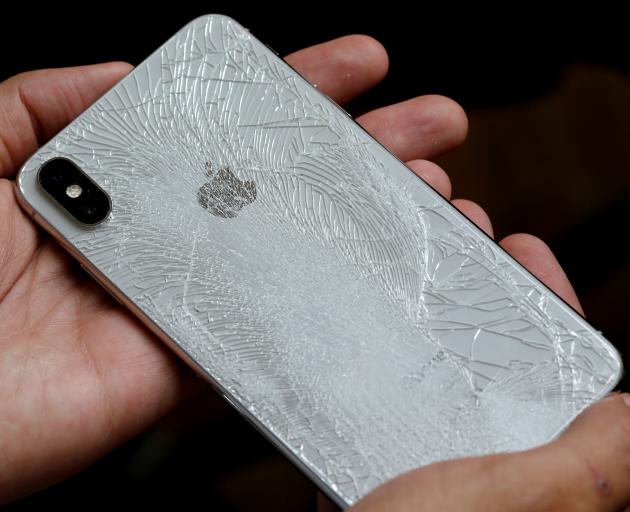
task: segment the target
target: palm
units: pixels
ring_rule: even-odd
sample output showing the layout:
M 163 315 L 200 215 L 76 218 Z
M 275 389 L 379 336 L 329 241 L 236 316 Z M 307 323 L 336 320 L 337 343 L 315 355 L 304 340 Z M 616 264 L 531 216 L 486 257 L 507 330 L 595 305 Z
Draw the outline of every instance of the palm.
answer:
M 72 473 L 147 426 L 178 403 L 197 383 L 153 335 L 82 272 L 55 242 L 45 237 L 18 207 L 10 180 L 26 157 L 118 80 L 130 68 L 122 63 L 81 68 L 37 72 L 17 77 L 0 85 L 0 264 L 0 433 L 2 455 L 0 467 L 0 503 Z M 369 113 L 358 120 L 363 125 L 444 195 L 450 196 L 450 183 L 442 170 L 425 160 L 462 142 L 466 132 L 466 119 L 454 103 L 442 97 L 422 97 Z M 295 53 L 287 59 L 339 103 L 348 100 L 377 83 L 386 72 L 387 58 L 379 44 L 364 37 L 352 36 Z M 516 235 L 501 243 L 567 299 L 579 307 L 568 282 L 547 248 L 534 239 Z M 492 230 L 487 217 L 476 204 L 461 200 L 454 203 L 488 232 Z
M 3 405 L 2 417 L 11 419 L 8 428 L 19 427 L 18 435 L 11 435 L 16 451 L 14 469 L 27 474 L 38 473 L 54 464 L 60 474 L 70 472 L 102 454 L 133 433 L 150 418 L 155 419 L 175 403 L 184 391 L 187 372 L 180 371 L 176 362 L 145 328 L 106 294 L 50 239 L 41 237 L 30 225 L 15 234 L 13 243 L 29 249 L 7 264 L 3 272 L 16 275 L 15 281 L 0 304 L 2 351 L 0 355 L 0 401 Z M 12 215 L 26 222 L 16 204 L 12 204 Z M 2 197 L 3 205 L 14 202 L 9 190 Z M 5 462 L 12 463 L 11 451 Z M 3 193 L 9 188 L 3 183 Z

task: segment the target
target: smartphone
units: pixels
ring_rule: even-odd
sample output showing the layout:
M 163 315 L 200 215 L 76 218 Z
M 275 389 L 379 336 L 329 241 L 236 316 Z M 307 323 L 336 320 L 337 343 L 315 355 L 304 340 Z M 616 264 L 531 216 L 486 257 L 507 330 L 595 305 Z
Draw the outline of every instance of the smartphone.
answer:
M 209 15 L 191 21 L 36 153 L 20 170 L 16 189 L 22 206 L 106 288 L 206 379 L 233 406 L 340 506 L 349 506 L 383 482 L 410 469 L 440 460 L 535 447 L 557 436 L 579 412 L 613 388 L 621 375 L 620 355 L 599 332 L 360 127 L 347 114 L 238 23 L 223 15 Z

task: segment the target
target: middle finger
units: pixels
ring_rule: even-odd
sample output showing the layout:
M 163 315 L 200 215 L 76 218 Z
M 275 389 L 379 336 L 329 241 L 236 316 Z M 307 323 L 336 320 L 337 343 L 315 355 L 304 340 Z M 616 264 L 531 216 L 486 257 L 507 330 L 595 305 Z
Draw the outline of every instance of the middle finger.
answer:
M 466 114 L 458 104 L 449 98 L 435 95 L 426 95 L 378 109 L 361 116 L 357 120 L 368 132 L 402 160 L 429 159 L 437 156 L 461 144 L 466 137 L 468 126 Z

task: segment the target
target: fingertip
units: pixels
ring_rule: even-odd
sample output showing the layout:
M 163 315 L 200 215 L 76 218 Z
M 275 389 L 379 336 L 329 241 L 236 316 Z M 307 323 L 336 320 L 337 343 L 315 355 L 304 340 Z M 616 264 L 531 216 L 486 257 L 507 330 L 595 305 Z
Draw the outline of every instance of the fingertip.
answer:
M 514 233 L 509 235 L 502 239 L 501 243 L 509 244 L 511 246 L 524 246 L 533 249 L 537 251 L 542 251 L 546 252 L 550 251 L 547 245 L 543 240 L 536 236 L 528 233 Z
M 499 243 L 503 248 L 533 274 L 550 288 L 579 313 L 584 317 L 584 313 L 576 294 L 570 282 L 563 269 L 550 248 L 544 241 L 533 235 L 525 233 L 516 233 L 506 237 Z
M 452 204 L 482 230 L 491 237 L 494 237 L 492 223 L 488 215 L 482 207 L 473 201 L 465 199 L 454 199 Z
M 359 34 L 345 36 L 300 50 L 285 57 L 286 61 L 312 83 L 339 103 L 345 103 L 380 82 L 387 73 L 389 62 L 387 54 L 382 44 L 370 36 Z
M 459 103 L 452 99 L 441 95 L 431 94 L 424 96 L 428 104 L 432 105 L 434 117 L 437 123 L 436 130 L 447 135 L 447 139 L 442 143 L 450 147 L 454 147 L 463 143 L 467 137 L 469 125 L 467 114 L 463 108 Z
M 435 190 L 448 199 L 450 198 L 452 188 L 450 179 L 446 172 L 438 165 L 428 160 L 418 159 L 407 162 L 406 164 L 414 173 L 432 186 Z
M 389 65 L 389 58 L 383 45 L 373 37 L 361 34 L 355 34 L 342 37 L 329 42 L 330 47 L 333 51 L 329 59 L 328 64 L 336 75 L 339 82 L 345 83 L 348 90 L 352 90 L 358 80 L 361 84 L 361 92 L 375 86 L 386 76 Z M 342 101 L 346 101 L 342 93 L 337 92 Z M 337 90 L 342 90 L 338 85 Z
M 126 75 L 132 70 L 134 66 L 127 62 L 123 61 L 112 61 L 99 64 L 90 65 L 92 66 L 101 68 L 105 72 L 116 75 Z
M 526 233 L 514 233 L 507 236 L 500 241 L 500 245 L 526 267 L 529 263 L 541 259 L 546 261 L 551 257 L 555 258 L 545 242 L 536 236 Z
M 356 43 L 356 47 L 361 50 L 362 58 L 366 61 L 371 64 L 372 79 L 375 84 L 381 81 L 386 75 L 389 69 L 389 57 L 386 49 L 382 43 L 373 37 L 365 34 L 355 34 L 346 37 L 353 38 Z
M 468 127 L 467 117 L 461 106 L 451 99 L 437 95 L 428 95 L 414 98 L 369 112 L 359 117 L 357 121 L 367 130 L 400 158 L 404 160 L 421 159 L 431 159 L 459 145 L 466 138 Z
M 84 81 L 89 80 L 95 82 L 96 87 L 102 88 L 101 83 L 111 85 L 121 79 L 133 69 L 132 65 L 123 61 L 112 61 L 103 63 L 91 64 L 61 69 L 55 69 L 50 71 L 55 72 L 66 72 L 75 79 Z

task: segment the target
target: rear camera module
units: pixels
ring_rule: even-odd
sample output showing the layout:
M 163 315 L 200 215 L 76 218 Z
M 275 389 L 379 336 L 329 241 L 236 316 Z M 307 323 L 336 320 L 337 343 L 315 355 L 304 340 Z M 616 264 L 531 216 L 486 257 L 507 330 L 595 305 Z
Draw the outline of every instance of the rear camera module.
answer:
M 96 225 L 104 221 L 111 211 L 111 201 L 107 193 L 103 190 L 74 163 L 66 158 L 58 157 L 47 161 L 41 167 L 38 173 L 38 181 L 41 187 L 63 208 L 76 220 L 82 224 L 90 226 Z

